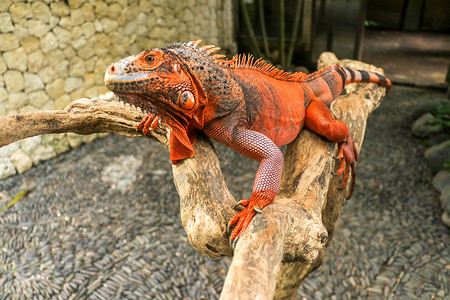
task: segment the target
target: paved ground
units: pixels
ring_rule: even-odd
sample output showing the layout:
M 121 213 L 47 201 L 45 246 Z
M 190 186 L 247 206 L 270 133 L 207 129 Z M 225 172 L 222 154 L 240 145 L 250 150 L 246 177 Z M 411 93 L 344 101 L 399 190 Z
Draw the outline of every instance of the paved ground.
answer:
M 373 64 L 383 69 L 393 82 L 419 86 L 437 86 L 444 87 L 445 83 L 446 75 L 450 67 L 450 34 L 429 32 L 405 32 L 369 29 L 365 31 L 363 56 L 361 60 L 365 62 Z
M 0 182 L 0 206 L 3 206 L 24 189 L 30 189 L 29 193 L 8 210 L 0 212 L 0 299 L 48 299 L 53 296 L 63 299 L 217 299 L 231 258 L 213 260 L 199 255 L 188 244 L 180 219 L 178 197 L 172 181 L 168 154 L 162 146 L 147 140 L 110 136 L 40 165 L 28 172 Z M 390 93 L 382 106 L 369 119 L 364 147 L 357 167 L 358 175 L 355 193 L 344 209 L 337 234 L 331 244 L 326 260 L 319 270 L 309 276 L 300 289 L 298 299 L 450 299 L 450 232 L 440 221 L 441 212 L 437 194 L 431 188 L 431 175 L 422 157 L 423 147 L 409 132 L 412 106 L 442 94 L 423 90 L 397 88 Z M 257 164 L 221 147 L 219 153 L 231 192 L 238 198 L 249 195 Z

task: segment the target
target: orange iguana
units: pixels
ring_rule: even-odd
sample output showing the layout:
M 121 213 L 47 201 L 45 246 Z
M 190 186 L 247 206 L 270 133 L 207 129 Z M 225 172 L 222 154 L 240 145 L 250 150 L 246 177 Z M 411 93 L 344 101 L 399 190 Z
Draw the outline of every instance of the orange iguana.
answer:
M 249 55 L 238 55 L 230 60 L 223 60 L 224 55 L 210 55 L 220 49 L 210 45 L 197 48 L 199 41 L 172 44 L 165 48 L 147 50 L 114 63 L 108 67 L 105 76 L 105 85 L 123 101 L 136 105 L 150 114 L 136 127 L 145 134 L 156 128 L 160 119 L 170 127 L 170 156 L 173 164 L 194 156 L 193 145 L 200 129 L 209 137 L 234 149 L 243 155 L 261 162 L 255 178 L 252 196 L 239 202 L 245 208 L 229 221 L 229 226 L 236 225 L 229 238 L 235 242 L 249 224 L 255 214 L 273 201 L 279 188 L 284 156 L 278 147 L 289 143 L 295 139 L 303 128 L 307 128 L 338 144 L 340 163 L 338 175 L 345 173 L 341 188 L 345 187 L 351 170 L 350 198 L 355 184 L 355 163 L 359 157 L 349 130 L 343 122 L 334 119 L 328 107 L 341 93 L 346 83 L 373 82 L 391 88 L 391 81 L 384 76 L 370 72 L 353 70 L 336 64 L 312 74 L 284 72 L 260 59 L 255 60 Z

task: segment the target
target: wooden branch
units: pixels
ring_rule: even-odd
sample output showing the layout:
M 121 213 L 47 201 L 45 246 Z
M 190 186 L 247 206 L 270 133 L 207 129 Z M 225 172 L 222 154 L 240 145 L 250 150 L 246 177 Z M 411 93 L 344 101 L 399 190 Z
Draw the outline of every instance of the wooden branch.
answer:
M 0 147 L 7 145 L 15 141 L 34 136 L 44 134 L 71 132 L 85 135 L 95 133 L 114 133 L 131 137 L 143 137 L 144 135 L 136 131 L 136 123 L 140 121 L 145 115 L 139 110 L 129 105 L 111 100 L 113 97 L 111 93 L 110 99 L 98 99 L 94 100 L 87 98 L 83 98 L 75 101 L 68 105 L 64 110 L 36 111 L 18 114 L 0 118 Z M 167 127 L 162 126 L 155 132 L 151 132 L 150 138 L 157 140 L 168 146 L 168 141 L 166 137 L 168 131 Z
M 295 298 L 299 284 L 308 274 L 320 265 L 324 257 L 326 247 L 333 235 L 343 206 L 346 192 L 336 190 L 342 181 L 341 176 L 332 177 L 330 172 L 336 168 L 333 158 L 337 146 L 304 129 L 296 140 L 289 145 L 286 152 L 280 191 L 275 201 L 256 216 L 237 244 L 231 266 L 220 299 L 256 298 L 261 299 L 284 299 Z M 174 182 L 179 193 L 182 222 L 190 242 L 197 251 L 211 257 L 233 255 L 225 232 L 227 221 L 237 213 L 233 208 L 235 201 L 227 188 L 213 147 L 208 138 L 201 134 L 194 145 L 195 156 L 173 166 Z M 87 134 L 98 132 L 109 132 L 134 137 L 144 137 L 134 129 L 144 115 L 140 110 L 114 101 L 82 99 L 71 103 L 65 110 L 32 112 L 0 118 L 0 147 L 20 139 L 40 134 L 68 132 Z M 334 102 L 332 109 L 335 115 L 349 126 L 358 148 L 361 149 L 367 115 L 380 104 L 385 89 L 374 84 L 349 85 L 347 91 L 353 91 Z M 169 129 L 162 123 L 149 137 L 167 145 Z M 343 66 L 382 72 L 372 66 L 352 61 L 340 61 Z M 320 59 L 320 68 L 339 61 L 332 53 L 324 53 Z

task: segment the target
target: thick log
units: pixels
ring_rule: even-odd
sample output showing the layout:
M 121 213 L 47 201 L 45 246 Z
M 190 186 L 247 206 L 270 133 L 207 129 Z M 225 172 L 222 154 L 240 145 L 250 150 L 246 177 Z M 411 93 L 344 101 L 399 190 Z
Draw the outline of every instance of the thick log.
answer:
M 274 203 L 266 207 L 262 214 L 258 214 L 241 237 L 235 248 L 233 260 L 220 299 L 273 299 L 284 299 L 295 298 L 299 284 L 311 272 L 320 265 L 324 257 L 326 248 L 335 231 L 344 202 L 346 191 L 337 191 L 342 181 L 342 176 L 333 177 L 330 172 L 337 167 L 332 157 L 336 154 L 336 146 L 313 133 L 304 130 L 296 140 L 289 145 L 286 152 L 280 191 Z M 201 134 L 194 145 L 195 156 L 181 162 L 173 167 L 175 185 L 180 195 L 181 218 L 191 245 L 200 253 L 213 257 L 233 254 L 226 233 L 226 223 L 237 212 L 232 208 L 236 202 L 228 191 L 213 147 L 208 138 Z M 132 137 L 145 137 L 134 128 L 145 115 L 139 110 L 115 101 L 82 99 L 71 103 L 65 110 L 55 111 L 33 112 L 0 118 L 0 147 L 20 139 L 40 134 L 68 132 L 87 134 L 98 132 L 110 132 Z M 358 148 L 361 149 L 367 116 L 380 104 L 385 89 L 374 84 L 361 84 L 346 87 L 348 94 L 339 98 L 332 106 L 333 113 L 349 126 Z M 168 145 L 169 128 L 162 124 L 148 137 Z M 372 66 L 352 61 L 340 61 L 344 66 L 381 72 Z M 332 53 L 321 55 L 319 66 L 323 67 L 339 61 Z

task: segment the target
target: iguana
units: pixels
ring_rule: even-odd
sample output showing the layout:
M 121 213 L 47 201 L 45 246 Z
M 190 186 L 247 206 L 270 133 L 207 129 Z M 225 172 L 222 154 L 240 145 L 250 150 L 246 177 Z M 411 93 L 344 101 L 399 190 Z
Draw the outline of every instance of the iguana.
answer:
M 245 208 L 229 221 L 229 226 L 236 225 L 230 235 L 230 240 L 235 242 L 248 226 L 254 215 L 273 201 L 279 188 L 284 156 L 278 147 L 289 143 L 297 137 L 304 127 L 338 144 L 338 157 L 341 161 L 337 173 L 344 176 L 342 185 L 345 189 L 351 171 L 351 185 L 347 198 L 351 197 L 355 182 L 355 163 L 358 158 L 358 153 L 349 130 L 343 122 L 334 119 L 328 106 L 340 95 L 347 83 L 372 82 L 391 88 L 390 79 L 375 73 L 349 69 L 336 64 L 308 75 L 304 73 L 288 73 L 260 59 L 255 60 L 251 55 L 236 55 L 229 61 L 219 54 L 211 55 L 220 48 L 210 45 L 198 47 L 201 40 L 191 42 L 171 44 L 165 48 L 150 49 L 111 64 L 106 70 L 105 84 L 121 100 L 139 107 L 149 113 L 136 128 L 146 134 L 157 127 L 160 119 L 170 127 L 169 149 L 172 164 L 194 156 L 193 144 L 200 129 L 214 140 L 234 149 L 240 154 L 260 162 L 254 183 L 251 197 L 238 202 Z

